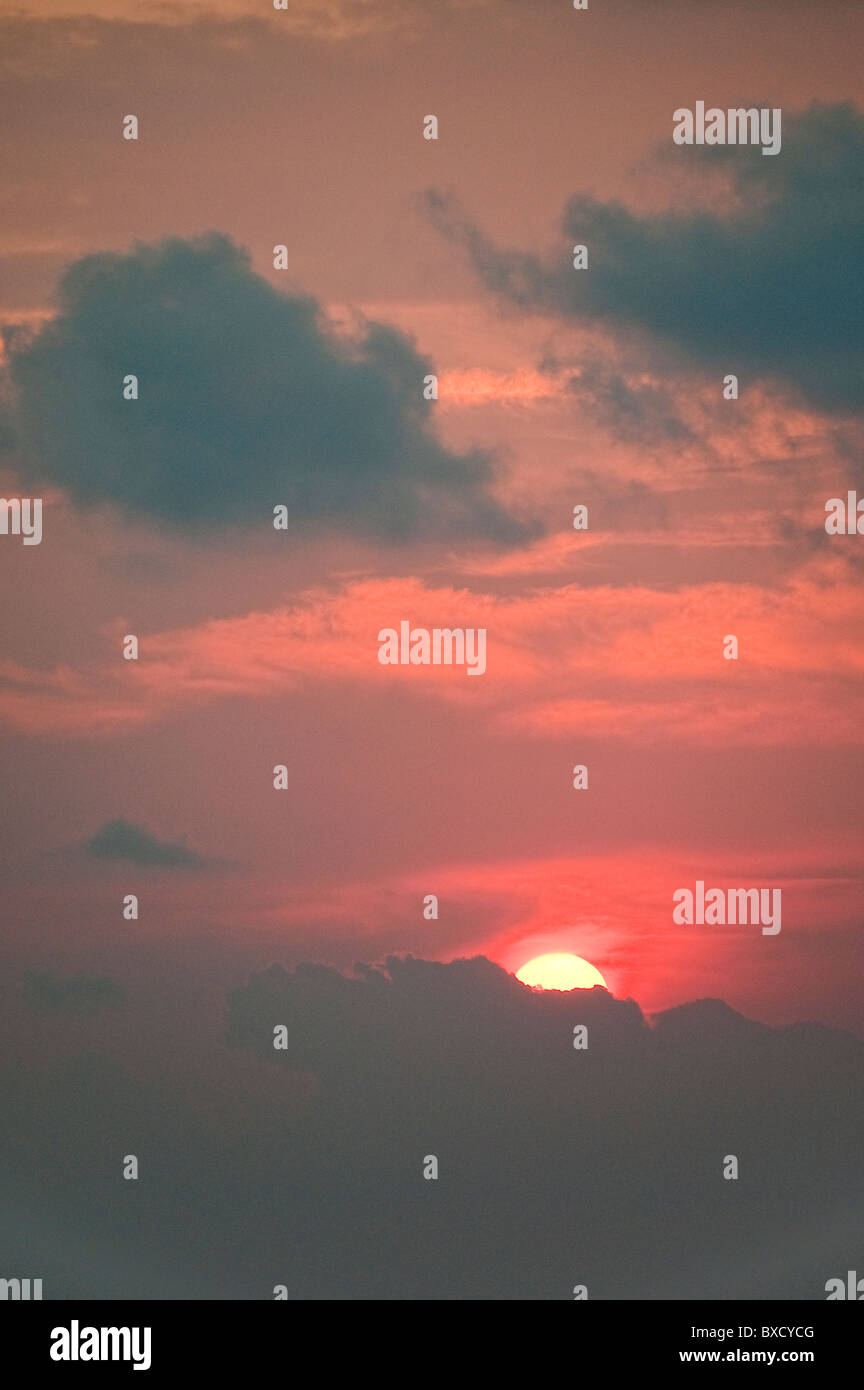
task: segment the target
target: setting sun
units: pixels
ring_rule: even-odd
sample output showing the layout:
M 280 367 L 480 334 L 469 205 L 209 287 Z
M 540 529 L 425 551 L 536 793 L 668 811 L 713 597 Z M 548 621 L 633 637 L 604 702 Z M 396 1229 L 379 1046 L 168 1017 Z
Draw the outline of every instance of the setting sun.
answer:
M 606 981 L 598 970 L 583 958 L 567 953 L 553 953 L 534 958 L 521 967 L 515 976 L 524 984 L 545 990 L 569 991 L 578 988 L 591 988 L 596 985 L 606 987 Z

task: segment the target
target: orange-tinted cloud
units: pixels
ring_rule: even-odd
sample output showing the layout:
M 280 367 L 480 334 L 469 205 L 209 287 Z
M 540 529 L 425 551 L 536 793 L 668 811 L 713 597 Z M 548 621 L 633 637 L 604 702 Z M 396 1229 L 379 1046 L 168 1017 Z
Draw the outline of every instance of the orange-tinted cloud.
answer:
M 513 596 L 425 586 L 417 577 L 372 579 L 313 589 L 280 609 L 140 636 L 141 659 L 82 671 L 64 667 L 45 673 L 7 662 L 0 691 L 0 716 L 19 730 L 115 731 L 193 702 L 228 697 L 271 698 L 333 680 L 377 685 L 382 692 L 398 688 L 491 709 L 504 729 L 523 728 L 538 736 L 571 730 L 620 738 L 662 737 L 667 729 L 700 742 L 860 741 L 851 685 L 864 666 L 858 635 L 864 616 L 864 596 L 838 547 L 834 551 L 802 567 L 781 590 L 718 583 L 669 591 L 566 585 Z M 487 672 L 469 680 L 463 667 L 382 667 L 378 661 L 378 632 L 406 620 L 416 627 L 484 627 L 487 631 Z M 737 662 L 723 659 L 724 638 L 735 634 L 741 650 Z

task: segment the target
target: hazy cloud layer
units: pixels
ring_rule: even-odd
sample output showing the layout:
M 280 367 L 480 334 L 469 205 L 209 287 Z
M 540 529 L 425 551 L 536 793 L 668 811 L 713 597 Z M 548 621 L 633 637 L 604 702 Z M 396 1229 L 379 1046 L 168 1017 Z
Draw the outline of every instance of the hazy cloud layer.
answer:
M 138 244 L 129 255 L 89 255 L 71 266 L 61 281 L 59 314 L 34 334 L 8 326 L 4 336 L 16 401 L 14 417 L 24 476 L 35 483 L 59 482 L 78 503 L 112 502 L 134 513 L 179 526 L 272 525 L 274 506 L 287 505 L 290 528 L 314 521 L 395 543 L 434 534 L 512 544 L 531 533 L 498 506 L 488 493 L 492 461 L 483 451 L 451 452 L 438 441 L 431 426 L 432 405 L 423 398 L 423 377 L 434 370 L 403 333 L 380 323 L 364 322 L 354 338 L 337 337 L 314 298 L 277 291 L 251 268 L 248 256 L 228 238 L 214 233 L 194 240 L 169 239 L 153 246 Z M 139 400 L 123 400 L 123 380 L 128 373 L 139 377 Z
M 663 591 L 641 586 L 584 588 L 576 582 L 510 595 L 426 585 L 417 578 L 367 579 L 304 591 L 289 605 L 151 635 L 133 688 L 115 663 L 36 672 L 7 664 L 0 669 L 0 719 L 31 734 L 54 728 L 82 734 L 121 733 L 187 705 L 234 696 L 273 700 L 340 681 L 376 690 L 381 698 L 400 692 L 488 711 L 504 727 L 547 737 L 579 731 L 596 737 L 666 740 L 671 723 L 679 740 L 710 744 L 861 742 L 861 725 L 853 685 L 863 664 L 857 637 L 864 602 L 857 573 L 839 551 L 803 565 L 780 590 L 744 582 L 713 583 Z M 411 624 L 432 629 L 443 621 L 487 630 L 487 669 L 482 679 L 469 680 L 461 666 L 382 667 L 375 635 L 408 615 Z M 739 637 L 742 659 L 732 684 L 722 651 L 727 633 Z
M 425 0 L 318 0 L 279 0 L 284 7 L 275 11 L 272 0 L 176 0 L 155 0 L 131 10 L 127 0 L 39 0 L 41 19 L 68 17 L 97 17 L 108 20 L 170 26 L 206 19 L 234 19 L 269 20 L 292 33 L 296 32 L 340 39 L 355 38 L 364 34 L 407 28 L 431 10 Z M 435 12 L 515 12 L 524 8 L 518 0 L 437 0 Z M 731 10 L 745 6 L 769 11 L 810 7 L 808 0 L 726 0 Z M 711 9 L 707 0 L 656 0 L 658 10 Z M 561 0 L 533 0 L 531 10 L 540 15 L 557 10 Z M 639 0 L 622 0 L 624 8 L 640 8 Z M 833 0 L 839 9 L 847 7 L 851 0 Z
M 62 977 L 50 972 L 26 972 L 23 982 L 23 995 L 28 1004 L 35 1010 L 90 1016 L 95 1015 L 103 1005 L 117 1003 L 123 1000 L 124 992 L 113 980 L 102 976 L 77 975 Z

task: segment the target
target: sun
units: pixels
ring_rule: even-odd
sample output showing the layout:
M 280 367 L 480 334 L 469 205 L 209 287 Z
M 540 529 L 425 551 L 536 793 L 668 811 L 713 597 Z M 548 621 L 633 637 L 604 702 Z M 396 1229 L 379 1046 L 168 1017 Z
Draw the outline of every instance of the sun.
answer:
M 516 978 L 526 985 L 546 990 L 568 991 L 579 988 L 591 988 L 596 985 L 606 987 L 606 980 L 595 967 L 581 957 L 567 953 L 554 953 L 535 957 L 520 968 L 516 973 Z

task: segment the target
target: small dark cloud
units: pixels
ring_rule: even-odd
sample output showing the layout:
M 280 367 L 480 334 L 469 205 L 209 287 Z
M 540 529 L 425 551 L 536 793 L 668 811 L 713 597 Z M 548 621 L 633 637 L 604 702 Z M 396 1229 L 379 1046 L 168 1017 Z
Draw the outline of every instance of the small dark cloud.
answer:
M 113 981 L 106 977 L 81 974 L 63 977 L 47 972 L 27 972 L 23 981 L 23 994 L 28 1005 L 35 1010 L 49 1012 L 63 1012 L 85 1016 L 95 1015 L 103 1006 L 121 1003 L 125 996 L 122 989 Z
M 143 827 L 118 818 L 108 822 L 83 844 L 84 851 L 89 857 L 102 860 L 124 861 L 141 865 L 183 869 L 193 869 L 207 867 L 212 861 L 179 843 L 159 840 Z
M 850 101 L 834 105 L 815 103 L 802 113 L 784 110 L 781 153 L 765 158 L 758 147 L 684 147 L 675 153 L 705 170 L 725 169 L 736 193 L 735 211 L 727 215 L 699 208 L 643 213 L 581 193 L 570 198 L 561 223 L 566 244 L 549 257 L 498 248 L 449 198 L 434 190 L 423 195 L 427 213 L 440 230 L 463 246 L 487 288 L 516 309 L 604 323 L 615 330 L 646 330 L 676 347 L 701 368 L 781 381 L 826 412 L 860 412 L 864 407 L 864 282 L 859 271 L 864 257 L 864 117 Z M 588 245 L 590 270 L 572 270 L 569 248 L 580 242 Z
M 470 537 L 496 544 L 518 543 L 534 532 L 504 511 L 492 498 L 493 457 L 480 449 L 454 452 L 439 442 L 433 427 L 434 404 L 423 398 L 423 379 L 436 369 L 400 330 L 365 320 L 350 339 L 335 333 L 315 299 L 297 292 L 280 293 L 252 269 L 248 254 L 226 236 L 212 233 L 192 240 L 171 238 L 154 245 L 138 244 L 126 255 L 104 253 L 86 256 L 68 268 L 59 287 L 59 314 L 35 332 L 7 325 L 4 337 L 15 401 L 11 417 L 24 476 L 36 483 L 59 483 L 81 505 L 110 502 L 131 514 L 182 527 L 269 526 L 278 503 L 287 506 L 290 527 L 320 524 L 397 543 L 425 536 Z M 124 401 L 121 386 L 127 373 L 138 376 L 140 399 Z

